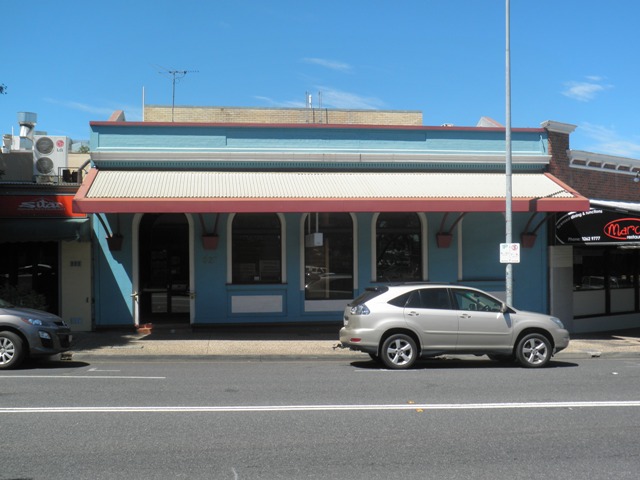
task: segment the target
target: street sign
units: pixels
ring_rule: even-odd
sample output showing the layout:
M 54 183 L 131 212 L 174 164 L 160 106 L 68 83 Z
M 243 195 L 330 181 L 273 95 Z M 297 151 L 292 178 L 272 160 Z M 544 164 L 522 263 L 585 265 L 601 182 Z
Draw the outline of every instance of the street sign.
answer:
M 520 263 L 520 243 L 500 243 L 500 263 L 512 264 L 515 263 Z

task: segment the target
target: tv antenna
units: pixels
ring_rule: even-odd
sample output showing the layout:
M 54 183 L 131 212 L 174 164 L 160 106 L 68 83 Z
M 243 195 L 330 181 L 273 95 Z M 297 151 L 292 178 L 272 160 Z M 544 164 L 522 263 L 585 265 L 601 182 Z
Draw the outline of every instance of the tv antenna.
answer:
M 172 102 L 171 121 L 174 121 L 175 97 L 175 91 L 176 81 L 181 79 L 185 77 L 189 73 L 198 73 L 198 70 L 170 70 L 163 67 L 159 67 L 172 77 Z

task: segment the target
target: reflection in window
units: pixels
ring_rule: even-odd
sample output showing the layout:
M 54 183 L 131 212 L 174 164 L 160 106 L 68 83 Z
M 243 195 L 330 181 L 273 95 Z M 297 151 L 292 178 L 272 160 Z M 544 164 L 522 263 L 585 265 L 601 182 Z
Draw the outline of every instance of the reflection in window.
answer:
M 634 288 L 638 269 L 637 264 L 637 252 L 606 248 L 583 248 L 575 247 L 574 252 L 574 290 L 594 290 L 628 288 Z
M 502 306 L 502 302 L 476 291 L 468 290 L 454 289 L 454 296 L 457 304 L 458 310 L 475 311 L 500 312 Z
M 305 243 L 305 299 L 309 300 L 332 299 L 353 299 L 353 228 L 351 216 L 347 213 L 319 213 L 307 216 L 304 228 L 305 233 L 319 233 L 314 236 L 315 242 Z
M 232 283 L 237 284 L 268 283 L 281 283 L 281 225 L 277 214 L 243 214 L 234 215 L 232 226 Z
M 0 257 L 0 294 L 4 300 L 16 305 L 45 310 L 54 314 L 59 314 L 58 295 L 59 291 L 58 272 L 58 242 L 26 242 L 22 243 L 3 243 L 3 253 Z
M 420 219 L 416 213 L 381 213 L 378 217 L 376 224 L 376 263 L 377 281 L 382 282 L 407 281 L 422 280 L 422 264 Z

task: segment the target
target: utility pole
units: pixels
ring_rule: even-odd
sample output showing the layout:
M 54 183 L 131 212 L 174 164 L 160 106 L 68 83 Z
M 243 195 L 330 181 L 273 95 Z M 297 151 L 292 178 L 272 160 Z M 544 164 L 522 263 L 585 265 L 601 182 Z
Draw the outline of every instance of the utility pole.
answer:
M 506 185 L 506 195 L 505 224 L 506 230 L 505 241 L 507 248 L 511 248 L 513 244 L 512 235 L 512 151 L 511 128 L 511 86 L 510 43 L 510 0 L 506 0 L 506 60 L 505 64 L 506 80 L 505 84 L 506 100 L 506 120 L 505 135 L 506 163 L 505 167 Z M 506 290 L 506 303 L 513 306 L 513 264 L 509 260 L 506 264 L 505 278 Z

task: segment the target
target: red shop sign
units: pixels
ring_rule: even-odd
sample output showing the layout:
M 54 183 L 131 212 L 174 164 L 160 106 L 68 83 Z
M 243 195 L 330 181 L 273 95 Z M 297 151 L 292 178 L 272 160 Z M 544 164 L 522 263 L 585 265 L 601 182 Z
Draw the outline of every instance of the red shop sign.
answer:
M 0 197 L 0 217 L 79 217 L 83 218 L 87 215 L 80 213 L 74 213 L 72 210 L 73 195 L 16 195 L 14 196 L 4 196 Z
M 640 219 L 636 218 L 619 218 L 608 223 L 604 226 L 603 233 L 607 236 L 616 240 L 631 240 L 636 241 L 640 240 Z

